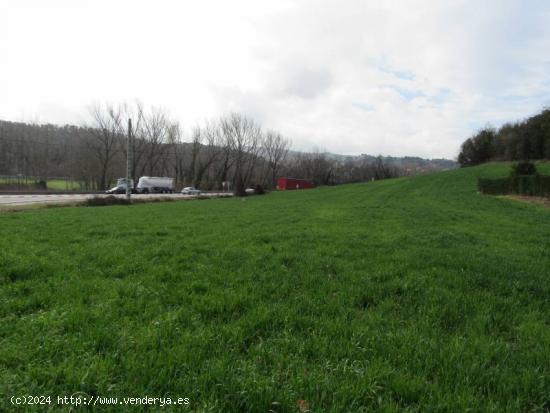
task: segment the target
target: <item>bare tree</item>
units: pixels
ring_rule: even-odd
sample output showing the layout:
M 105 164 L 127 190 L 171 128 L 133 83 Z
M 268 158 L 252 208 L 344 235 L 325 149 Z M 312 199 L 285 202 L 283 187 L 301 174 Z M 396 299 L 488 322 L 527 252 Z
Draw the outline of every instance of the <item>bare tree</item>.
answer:
M 239 196 L 245 195 L 246 186 L 250 184 L 251 173 L 256 165 L 259 157 L 262 151 L 262 142 L 263 138 L 260 126 L 253 120 L 237 113 L 233 113 L 221 119 L 221 126 L 225 137 L 228 141 L 234 161 L 234 173 L 233 178 L 235 194 Z
M 384 161 L 384 160 L 380 154 L 376 159 L 373 165 L 373 178 L 376 180 L 383 179 L 387 179 L 399 176 L 400 172 L 397 168 L 393 167 Z
M 196 167 L 200 154 L 201 148 L 201 141 L 202 139 L 200 126 L 198 126 L 193 129 L 192 135 L 192 139 L 190 147 L 189 156 L 189 161 L 187 164 L 185 175 L 187 175 L 185 181 L 194 186 Z
M 153 175 L 165 168 L 164 164 L 162 168 L 159 168 L 160 164 L 166 160 L 166 155 L 168 147 L 166 144 L 169 130 L 170 122 L 166 111 L 159 108 L 153 108 L 150 112 L 144 115 L 143 128 L 143 137 L 145 141 L 144 162 L 141 175 L 147 170 L 149 175 Z
M 123 125 L 123 107 L 109 104 L 105 105 L 95 104 L 90 107 L 90 111 L 92 118 L 92 125 L 87 129 L 91 138 L 88 141 L 89 147 L 97 160 L 99 165 L 98 187 L 103 190 L 110 182 L 110 168 L 117 152 L 117 141 L 124 132 Z
M 264 140 L 264 155 L 267 166 L 263 181 L 265 182 L 268 175 L 270 182 L 267 184 L 271 187 L 275 184 L 281 165 L 286 159 L 290 145 L 290 141 L 282 137 L 282 134 L 272 131 L 268 131 Z
M 206 173 L 217 160 L 220 156 L 219 145 L 222 141 L 221 134 L 221 129 L 218 124 L 211 122 L 207 122 L 205 126 L 195 131 L 193 142 L 193 147 L 198 144 L 200 151 L 199 156 L 196 158 L 193 182 L 193 186 L 199 187 Z
M 50 131 L 49 125 L 40 125 L 36 122 L 30 122 L 31 129 L 25 128 L 30 132 L 33 126 L 37 131 L 37 136 L 28 136 L 30 141 L 37 139 L 39 143 L 36 145 L 32 145 L 28 147 L 28 156 L 30 159 L 31 173 L 39 183 L 45 187 L 49 174 L 49 165 L 51 156 L 56 148 L 50 140 Z
M 233 165 L 234 161 L 232 154 L 231 144 L 231 140 L 224 132 L 222 123 L 220 121 L 220 126 L 221 132 L 219 144 L 219 157 L 218 161 L 215 166 L 214 174 L 216 183 L 221 186 L 218 188 L 226 190 L 224 183 L 229 183 L 229 173 Z
M 122 124 L 125 126 L 128 119 L 132 119 L 132 145 L 131 143 L 132 154 L 131 177 L 135 182 L 137 178 L 138 167 L 142 165 L 146 152 L 146 144 L 144 128 L 145 119 L 144 118 L 144 104 L 137 100 L 133 104 L 123 103 L 121 106 L 123 113 Z M 120 139 L 118 149 L 125 159 L 127 158 L 127 152 L 128 148 L 126 139 Z M 128 132 L 126 129 L 125 134 Z
M 358 157 L 337 157 L 321 152 L 288 154 L 289 142 L 276 132 L 271 131 L 263 135 L 259 124 L 237 113 L 197 127 L 191 137 L 192 142 L 186 142 L 179 124 L 171 120 L 163 110 L 148 110 L 139 102 L 129 105 L 96 105 L 90 109 L 93 121 L 87 127 L 61 126 L 0 121 L 0 174 L 7 175 L 9 185 L 26 185 L 55 176 L 77 180 L 86 189 L 105 188 L 113 177 L 125 176 L 127 117 L 133 120 L 135 141 L 133 174 L 134 179 L 144 172 L 174 176 L 179 184 L 186 183 L 205 188 L 230 188 L 230 184 L 241 195 L 247 185 L 259 183 L 271 185 L 279 173 L 312 179 L 320 185 L 367 181 L 401 175 L 405 172 L 393 159 L 365 155 Z M 516 139 L 512 129 L 510 138 L 503 127 L 499 139 Z M 502 157 L 511 156 L 502 150 L 497 155 Z M 507 148 L 514 143 L 504 142 Z
M 173 163 L 173 169 L 177 185 L 183 183 L 184 177 L 184 165 L 185 147 L 182 140 L 182 131 L 179 122 L 174 122 L 169 125 L 167 139 L 170 146 L 171 156 Z
M 313 180 L 318 185 L 326 185 L 334 183 L 334 174 L 337 163 L 333 160 L 328 158 L 326 154 L 317 150 L 312 153 L 302 153 L 297 155 L 287 169 L 291 173 L 299 177 Z

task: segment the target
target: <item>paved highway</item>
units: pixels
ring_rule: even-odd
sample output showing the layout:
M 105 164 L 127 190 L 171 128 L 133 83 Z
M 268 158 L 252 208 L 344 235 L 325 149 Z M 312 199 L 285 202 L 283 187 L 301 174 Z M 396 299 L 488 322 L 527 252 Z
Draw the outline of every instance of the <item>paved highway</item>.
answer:
M 109 195 L 99 194 L 35 194 L 29 195 L 25 194 L 13 195 L 4 195 L 0 194 L 0 206 L 13 206 L 50 203 L 54 204 L 58 203 L 77 202 L 81 202 L 89 198 L 98 197 L 104 197 Z M 136 199 L 166 198 L 183 199 L 192 199 L 196 196 L 184 195 L 177 193 L 175 194 L 133 194 L 131 198 Z M 227 196 L 232 196 L 228 193 L 204 193 L 200 196 L 214 197 Z M 113 195 L 119 197 L 125 197 L 125 195 Z

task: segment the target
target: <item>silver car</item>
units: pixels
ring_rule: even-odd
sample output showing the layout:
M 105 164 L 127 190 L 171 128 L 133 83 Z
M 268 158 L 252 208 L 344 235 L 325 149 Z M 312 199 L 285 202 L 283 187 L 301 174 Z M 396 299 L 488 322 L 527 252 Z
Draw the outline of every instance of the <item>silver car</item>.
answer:
M 182 189 L 181 194 L 188 195 L 200 195 L 201 193 L 202 192 L 198 189 L 193 187 L 186 187 Z

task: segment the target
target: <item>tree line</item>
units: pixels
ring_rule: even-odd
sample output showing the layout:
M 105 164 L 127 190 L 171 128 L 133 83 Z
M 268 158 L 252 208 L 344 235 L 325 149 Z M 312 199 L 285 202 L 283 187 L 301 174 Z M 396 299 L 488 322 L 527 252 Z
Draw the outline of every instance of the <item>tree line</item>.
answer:
M 135 181 L 141 176 L 169 176 L 175 178 L 177 187 L 194 186 L 206 190 L 217 190 L 229 187 L 237 194 L 243 194 L 248 186 L 275 187 L 278 176 L 289 176 L 311 179 L 318 185 L 327 185 L 387 178 L 402 174 L 400 169 L 385 162 L 382 158 L 337 160 L 324 153 L 299 153 L 290 151 L 291 141 L 277 131 L 265 130 L 254 120 L 242 114 L 232 113 L 194 127 L 185 135 L 181 125 L 162 108 L 148 107 L 138 102 L 131 104 L 95 104 L 89 108 L 91 122 L 80 126 L 62 126 L 0 121 L 0 175 L 20 175 L 44 182 L 53 177 L 69 178 L 80 183 L 83 189 L 104 190 L 126 174 L 128 119 L 132 119 L 131 150 L 131 174 Z
M 520 122 L 508 123 L 497 129 L 490 127 L 483 128 L 462 144 L 458 160 L 460 166 L 471 166 L 490 161 L 512 161 L 527 160 L 550 159 L 550 109 L 545 109 L 540 113 Z

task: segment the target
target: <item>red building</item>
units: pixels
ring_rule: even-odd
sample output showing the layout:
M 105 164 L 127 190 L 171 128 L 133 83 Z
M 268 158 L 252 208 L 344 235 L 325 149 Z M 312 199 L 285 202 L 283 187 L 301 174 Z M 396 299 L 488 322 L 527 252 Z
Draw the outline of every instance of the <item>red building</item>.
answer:
M 277 178 L 277 190 L 286 190 L 307 189 L 314 188 L 315 184 L 310 180 L 303 179 L 287 178 Z

